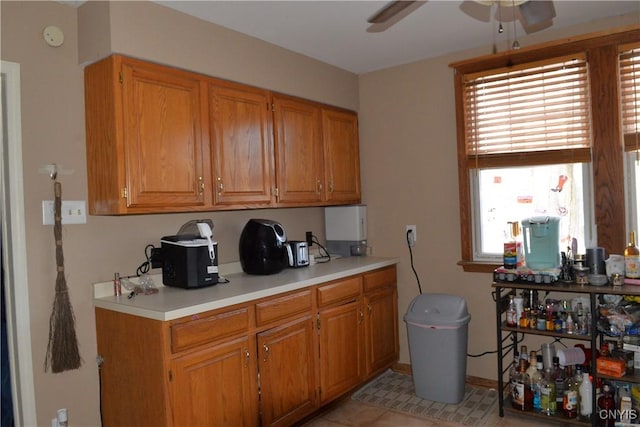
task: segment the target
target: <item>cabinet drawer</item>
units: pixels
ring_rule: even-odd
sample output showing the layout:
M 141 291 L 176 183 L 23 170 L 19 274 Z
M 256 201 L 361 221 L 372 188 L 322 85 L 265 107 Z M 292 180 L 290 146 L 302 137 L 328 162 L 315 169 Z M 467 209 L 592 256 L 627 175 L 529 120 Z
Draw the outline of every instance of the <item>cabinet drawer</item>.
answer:
M 174 325 L 171 328 L 171 348 L 174 353 L 193 347 L 239 333 L 247 332 L 249 325 L 249 311 L 247 307 L 216 314 L 208 317 Z
M 354 298 L 359 296 L 361 291 L 361 285 L 362 279 L 358 276 L 348 279 L 342 280 L 318 287 L 317 292 L 318 306 L 321 307 L 334 303 Z
M 381 269 L 364 275 L 364 287 L 365 291 L 367 291 L 385 286 L 392 285 L 396 284 L 396 267 L 392 266 L 387 268 Z
M 256 304 L 256 323 L 258 327 L 275 321 L 283 319 L 296 314 L 307 312 L 311 310 L 311 290 L 304 290 L 304 291 L 291 294 L 280 297 L 270 299 Z

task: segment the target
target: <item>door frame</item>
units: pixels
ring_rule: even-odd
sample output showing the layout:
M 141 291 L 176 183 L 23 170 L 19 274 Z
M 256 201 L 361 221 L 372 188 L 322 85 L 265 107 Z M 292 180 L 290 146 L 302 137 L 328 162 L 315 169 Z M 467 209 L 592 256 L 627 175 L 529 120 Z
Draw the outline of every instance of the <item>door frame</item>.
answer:
M 22 153 L 20 64 L 1 60 L 0 67 L 1 78 L 0 95 L 4 101 L 0 103 L 0 112 L 3 118 L 0 123 L 2 161 L 0 164 L 1 192 L 2 248 L 2 261 L 5 272 L 5 287 L 8 341 L 15 426 L 37 425 L 32 358 L 26 240 Z M 7 107 L 3 112 L 5 100 Z

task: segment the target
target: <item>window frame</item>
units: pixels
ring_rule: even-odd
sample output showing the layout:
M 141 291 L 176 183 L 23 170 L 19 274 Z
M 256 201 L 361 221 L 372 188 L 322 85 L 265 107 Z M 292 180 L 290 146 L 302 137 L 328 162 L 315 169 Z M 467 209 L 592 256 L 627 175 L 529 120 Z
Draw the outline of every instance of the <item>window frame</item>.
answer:
M 625 189 L 623 141 L 621 120 L 618 70 L 619 46 L 639 41 L 640 37 L 640 26 L 635 25 L 608 31 L 589 34 L 530 47 L 457 62 L 449 65 L 454 71 L 454 85 L 456 112 L 461 241 L 461 259 L 458 263 L 467 272 L 490 272 L 497 267 L 496 263 L 474 261 L 473 210 L 470 175 L 466 149 L 463 96 L 464 96 L 464 75 L 513 66 L 517 67 L 551 58 L 583 53 L 587 59 L 590 78 L 592 134 L 591 161 L 593 193 L 593 214 L 596 227 L 598 245 L 605 248 L 606 253 L 617 253 L 626 246 Z M 524 154 L 515 166 L 529 164 Z

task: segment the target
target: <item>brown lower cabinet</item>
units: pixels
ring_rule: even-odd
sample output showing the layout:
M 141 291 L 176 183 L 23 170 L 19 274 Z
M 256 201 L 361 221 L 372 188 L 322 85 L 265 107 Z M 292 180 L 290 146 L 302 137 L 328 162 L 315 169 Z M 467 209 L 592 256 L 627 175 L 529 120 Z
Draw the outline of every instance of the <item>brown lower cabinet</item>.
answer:
M 311 414 L 325 404 L 351 391 L 398 360 L 398 332 L 396 266 L 391 266 L 307 288 L 205 313 L 165 322 L 96 307 L 97 350 L 101 358 L 101 406 L 103 426 L 289 426 Z

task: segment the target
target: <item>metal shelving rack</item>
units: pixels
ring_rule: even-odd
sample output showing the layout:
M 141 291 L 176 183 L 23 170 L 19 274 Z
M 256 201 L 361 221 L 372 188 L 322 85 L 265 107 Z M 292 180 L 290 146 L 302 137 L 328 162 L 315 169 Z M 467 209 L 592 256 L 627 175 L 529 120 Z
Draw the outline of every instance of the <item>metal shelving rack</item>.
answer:
M 546 336 L 556 339 L 568 339 L 589 342 L 593 350 L 598 349 L 597 342 L 602 339 L 602 334 L 597 329 L 597 296 L 606 294 L 640 296 L 640 286 L 626 285 L 620 287 L 581 285 L 559 282 L 551 284 L 533 284 L 529 282 L 495 282 L 491 285 L 495 290 L 498 361 L 498 376 L 499 416 L 504 417 L 505 412 L 567 424 L 587 426 L 597 426 L 597 406 L 595 390 L 596 378 L 614 381 L 621 381 L 640 384 L 640 372 L 618 378 L 595 373 L 597 351 L 591 351 L 591 361 L 593 380 L 592 406 L 593 412 L 591 419 L 567 419 L 560 412 L 556 415 L 550 416 L 534 412 L 519 411 L 511 407 L 510 399 L 505 391 L 508 385 L 504 380 L 504 376 L 511 366 L 513 362 L 505 363 L 503 358 L 517 349 L 517 333 L 531 335 Z M 593 321 L 588 335 L 569 334 L 525 328 L 506 326 L 503 316 L 508 304 L 508 296 L 518 290 L 522 290 L 579 294 L 589 295 L 590 309 Z

